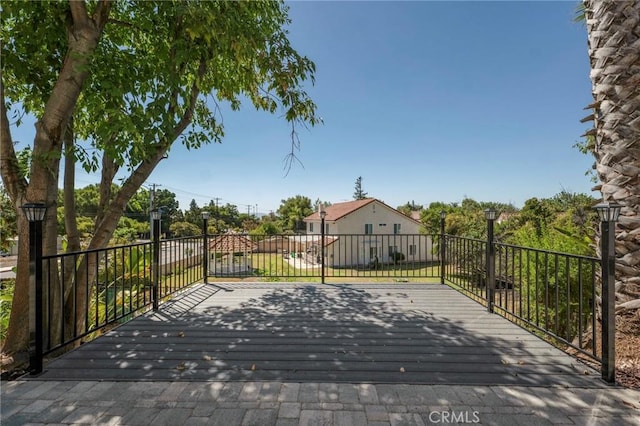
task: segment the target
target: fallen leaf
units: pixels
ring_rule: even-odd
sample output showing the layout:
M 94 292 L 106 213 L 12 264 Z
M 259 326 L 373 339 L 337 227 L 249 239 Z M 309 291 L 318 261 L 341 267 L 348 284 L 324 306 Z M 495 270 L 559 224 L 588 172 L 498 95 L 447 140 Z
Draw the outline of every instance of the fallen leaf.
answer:
M 583 373 L 585 375 L 589 375 L 590 374 L 588 370 L 584 370 Z
M 523 361 L 518 361 L 518 365 L 524 365 L 527 364 Z
M 636 406 L 632 403 L 622 400 L 622 403 L 632 408 L 636 409 L 640 408 Z
M 256 364 L 252 364 L 251 369 L 251 371 L 255 371 L 257 367 L 256 368 Z
M 400 370 L 401 373 L 404 373 L 405 372 L 405 368 L 403 367 L 401 367 Z
M 186 363 L 182 362 L 175 368 L 179 371 L 184 371 L 186 368 L 185 364 Z
M 207 361 L 211 361 L 212 359 L 212 357 L 208 355 L 204 355 L 203 358 L 203 359 Z
M 503 359 L 501 360 L 502 364 L 508 365 L 509 363 L 509 361 Z
M 184 335 L 185 335 L 183 331 L 181 331 L 178 333 L 178 337 L 184 337 Z

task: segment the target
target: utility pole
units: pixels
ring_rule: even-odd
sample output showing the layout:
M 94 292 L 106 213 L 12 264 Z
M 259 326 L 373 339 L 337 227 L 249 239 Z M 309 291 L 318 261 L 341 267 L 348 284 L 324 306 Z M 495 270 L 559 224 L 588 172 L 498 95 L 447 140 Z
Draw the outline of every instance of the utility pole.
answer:
M 215 213 L 215 219 L 217 219 L 219 211 L 219 203 L 218 205 L 220 198 L 218 197 L 213 198 L 214 201 L 215 199 L 215 208 L 216 206 Z

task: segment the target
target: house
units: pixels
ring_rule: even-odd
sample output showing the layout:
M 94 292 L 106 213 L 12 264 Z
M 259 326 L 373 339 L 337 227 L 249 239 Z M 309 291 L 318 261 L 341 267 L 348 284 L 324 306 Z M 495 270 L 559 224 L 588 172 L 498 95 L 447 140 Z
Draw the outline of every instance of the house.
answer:
M 352 266 L 369 267 L 378 263 L 421 262 L 436 261 L 430 236 L 420 234 L 420 222 L 405 215 L 399 211 L 374 198 L 366 199 L 334 204 L 325 208 L 325 239 L 324 243 L 325 263 L 331 267 L 343 267 Z M 307 226 L 307 235 L 317 235 L 322 234 L 320 213 L 316 212 L 304 219 Z

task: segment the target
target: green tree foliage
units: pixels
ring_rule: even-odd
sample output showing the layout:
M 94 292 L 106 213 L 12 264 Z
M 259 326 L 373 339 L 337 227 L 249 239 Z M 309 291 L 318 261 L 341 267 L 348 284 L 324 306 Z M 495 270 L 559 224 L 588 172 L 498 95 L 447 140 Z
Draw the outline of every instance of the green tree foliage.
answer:
M 421 220 L 425 233 L 434 234 L 440 232 L 440 212 L 444 211 L 446 215 L 445 222 L 445 233 L 452 235 L 463 236 L 471 238 L 482 238 L 486 237 L 486 222 L 484 210 L 489 209 L 497 210 L 498 214 L 503 213 L 512 213 L 516 211 L 515 207 L 509 204 L 493 202 L 479 202 L 469 198 L 464 198 L 461 203 L 450 203 L 434 202 L 421 212 Z M 499 237 L 502 233 L 498 232 L 495 234 Z M 497 231 L 500 231 L 499 225 Z
M 353 196 L 354 200 L 361 200 L 367 198 L 368 194 L 368 193 L 363 191 L 362 186 L 362 177 L 360 176 L 356 179 L 355 184 L 355 188 Z
M 312 207 L 310 198 L 301 195 L 297 195 L 281 201 L 281 204 L 277 211 L 281 221 L 282 227 L 284 231 L 295 231 L 303 229 L 303 219 L 312 214 L 314 211 Z
M 188 222 L 174 222 L 170 227 L 170 231 L 174 237 L 184 237 L 191 236 L 202 235 L 202 228 Z
M 28 201 L 45 203 L 49 206 L 44 229 L 44 253 L 50 254 L 56 251 L 56 190 L 64 157 L 65 227 L 70 235 L 69 250 L 77 249 L 79 245 L 75 230 L 77 217 L 71 203 L 75 183 L 73 174 L 77 162 L 87 170 L 101 172 L 100 199 L 95 231 L 88 245 L 92 249 L 107 245 L 129 201 L 177 140 L 190 150 L 222 139 L 225 132 L 217 104 L 224 102 L 236 111 L 244 101 L 270 113 L 280 112 L 291 125 L 291 159 L 299 145 L 296 131 L 299 126 L 319 124 L 315 105 L 305 91 L 304 83 L 313 80 L 315 64 L 292 48 L 287 36 L 288 8 L 282 1 L 229 2 L 225 1 L 140 1 L 118 2 L 97 1 L 41 2 L 18 1 L 3 3 L 0 39 L 3 48 L 0 92 L 0 157 L 2 178 L 15 208 Z M 4 349 L 10 353 L 25 349 L 27 344 L 28 270 L 25 248 L 21 246 L 11 324 Z M 25 112 L 35 116 L 37 122 L 28 181 L 20 172 L 11 132 L 9 116 L 17 125 Z M 73 302 L 80 307 L 91 295 L 78 293 Z M 26 241 L 27 225 L 19 223 L 18 234 Z M 112 187 L 115 177 L 126 174 L 117 190 Z M 79 311 L 77 327 L 83 328 L 83 314 Z
M 413 212 L 418 211 L 418 212 L 422 211 L 423 207 L 422 205 L 419 205 L 412 201 L 397 207 L 397 210 L 404 214 L 405 215 L 410 217 Z
M 179 203 L 176 198 L 176 194 L 166 189 L 155 190 L 155 207 L 162 211 L 163 219 L 169 224 L 180 218 L 181 214 L 179 207 Z M 149 205 L 148 200 L 146 204 L 142 202 L 140 203 L 142 208 Z M 148 210 L 141 210 L 145 212 L 148 218 Z M 127 208 L 131 208 L 131 203 L 129 203 Z
M 593 241 L 597 227 L 597 215 L 593 208 L 597 200 L 585 194 L 573 193 L 563 191 L 550 198 L 546 199 L 534 198 L 527 200 L 514 224 L 515 228 L 508 241 L 513 244 L 575 254 L 588 255 L 595 255 Z
M 248 233 L 254 236 L 259 236 L 274 235 L 282 233 L 282 229 L 273 221 L 264 221 L 255 228 Z
M 14 205 L 12 204 L 10 199 L 4 188 L 4 186 L 0 185 L 0 250 L 7 252 L 11 249 L 13 242 L 12 238 L 17 235 L 17 219 Z

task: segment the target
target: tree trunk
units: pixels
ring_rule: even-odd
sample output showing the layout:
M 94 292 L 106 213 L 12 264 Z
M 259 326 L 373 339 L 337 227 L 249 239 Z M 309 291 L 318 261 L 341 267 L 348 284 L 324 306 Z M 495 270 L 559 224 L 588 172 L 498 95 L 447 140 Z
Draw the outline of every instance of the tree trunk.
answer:
M 635 310 L 638 304 L 628 302 L 639 298 L 640 292 L 640 57 L 640 1 L 619 1 L 584 0 L 591 71 L 596 142 L 594 149 L 596 168 L 601 184 L 603 202 L 618 202 L 623 206 L 616 231 L 616 303 L 618 312 L 625 311 L 619 307 L 625 306 Z
M 48 208 L 43 228 L 43 255 L 49 255 L 57 252 L 57 195 L 59 167 L 63 143 L 62 139 L 84 83 L 88 75 L 88 66 L 97 45 L 108 16 L 111 5 L 108 1 L 98 2 L 92 18 L 87 12 L 85 2 L 69 2 L 69 9 L 72 20 L 67 29 L 68 50 L 62 64 L 59 76 L 45 105 L 43 113 L 36 124 L 36 135 L 34 141 L 29 181 L 18 179 L 17 161 L 8 126 L 1 131 L 0 156 L 3 160 L 2 178 L 12 201 L 17 207 L 27 202 L 44 202 Z M 3 353 L 14 354 L 28 349 L 29 335 L 28 309 L 29 311 L 28 225 L 23 215 L 19 215 L 18 228 L 19 245 L 15 291 L 7 336 L 2 349 Z M 3 91 L 2 96 L 2 123 L 4 128 L 6 116 L 6 108 Z

